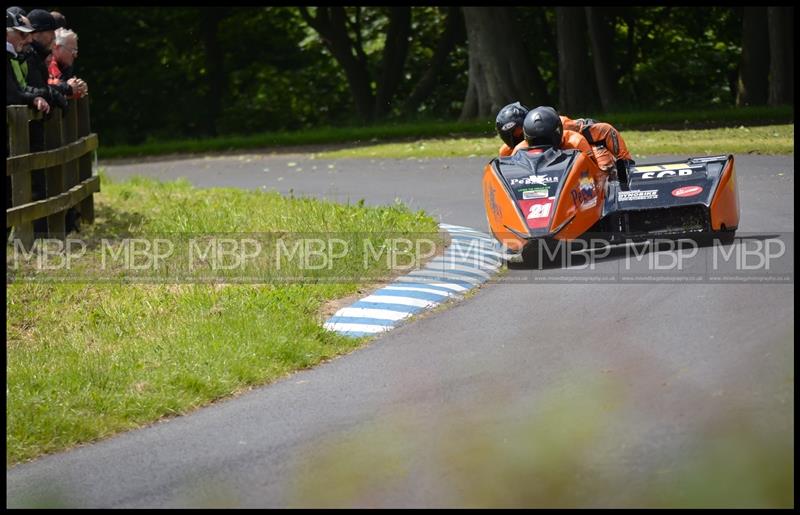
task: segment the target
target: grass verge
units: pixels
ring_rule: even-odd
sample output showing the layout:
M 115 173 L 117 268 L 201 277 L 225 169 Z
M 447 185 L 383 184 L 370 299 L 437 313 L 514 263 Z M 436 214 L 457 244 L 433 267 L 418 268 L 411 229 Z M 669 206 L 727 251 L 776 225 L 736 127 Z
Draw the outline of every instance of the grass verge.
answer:
M 629 150 L 636 159 L 658 154 L 677 154 L 691 156 L 710 154 L 791 154 L 794 150 L 794 125 L 772 125 L 770 126 L 683 130 L 637 131 L 621 131 Z M 379 144 L 323 152 L 316 154 L 320 158 L 332 159 L 341 158 L 418 158 L 496 156 L 501 143 L 495 136 L 480 138 L 427 139 L 407 142 Z
M 97 157 L 104 159 L 145 156 L 154 156 L 185 153 L 200 153 L 255 149 L 278 149 L 282 147 L 323 145 L 349 143 L 358 144 L 370 144 L 401 139 L 444 138 L 452 139 L 458 137 L 481 138 L 494 138 L 494 119 L 479 121 L 461 122 L 422 121 L 351 127 L 324 127 L 292 132 L 270 132 L 251 135 L 231 136 L 198 140 L 185 140 L 150 142 L 139 145 L 100 146 Z M 611 123 L 621 130 L 647 130 L 750 126 L 791 123 L 793 119 L 793 106 L 782 106 L 672 111 L 644 111 L 603 114 L 593 113 L 568 113 L 575 117 L 588 116 Z
M 360 346 L 363 342 L 324 331 L 316 315 L 324 302 L 355 293 L 363 284 L 356 281 L 325 284 L 56 284 L 33 281 L 7 283 L 7 466 L 146 424 L 163 417 L 184 413 L 218 399 L 274 380 Z M 96 223 L 85 227 L 81 237 L 89 243 L 89 254 L 100 251 L 93 241 L 158 233 L 192 232 L 319 231 L 387 233 L 438 232 L 437 223 L 423 212 L 412 212 L 403 206 L 363 207 L 363 203 L 345 206 L 309 199 L 286 198 L 274 193 L 221 189 L 196 190 L 185 181 L 162 183 L 139 178 L 115 185 L 104 180 L 102 193 L 96 195 Z M 345 273 L 356 266 L 346 257 L 336 263 Z

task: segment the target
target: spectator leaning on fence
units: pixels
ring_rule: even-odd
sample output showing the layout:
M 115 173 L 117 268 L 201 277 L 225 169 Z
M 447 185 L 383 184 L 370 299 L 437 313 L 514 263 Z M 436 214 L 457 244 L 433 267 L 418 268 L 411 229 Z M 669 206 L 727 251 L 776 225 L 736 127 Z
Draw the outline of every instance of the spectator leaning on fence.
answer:
M 31 45 L 32 50 L 28 57 L 28 69 L 27 82 L 29 86 L 47 88 L 49 75 L 46 59 L 50 55 L 55 37 L 56 21 L 50 13 L 41 9 L 33 9 L 27 15 L 34 30 Z M 50 88 L 50 95 L 54 104 L 63 109 L 67 107 L 65 92 L 58 87 Z
M 27 75 L 28 66 L 27 68 L 26 54 L 31 50 L 29 45 L 32 39 L 31 37 L 25 43 L 23 51 L 19 53 L 18 59 L 12 60 L 12 65 L 19 81 L 24 88 L 26 84 L 25 78 Z M 29 24 L 26 16 L 27 12 L 19 6 L 12 6 L 6 10 L 13 15 L 21 15 L 26 21 Z
M 53 16 L 56 21 L 58 28 L 68 28 L 67 21 L 64 15 L 57 11 L 51 11 L 51 15 Z M 71 66 L 61 68 L 62 75 L 62 79 L 66 80 L 75 76 L 74 68 Z
M 64 71 L 72 68 L 74 61 L 78 54 L 78 37 L 71 29 L 58 28 L 55 32 L 55 40 L 52 52 L 47 61 L 49 76 L 48 83 L 55 87 L 69 98 L 80 98 L 88 94 L 88 86 L 82 79 L 74 77 L 66 78 Z
M 19 62 L 20 54 L 25 46 L 31 39 L 33 29 L 28 20 L 24 16 L 7 11 L 7 42 L 6 46 L 7 54 L 7 105 L 27 105 L 45 113 L 50 112 L 50 106 L 45 98 L 46 90 L 28 87 L 19 67 L 11 65 L 13 61 Z

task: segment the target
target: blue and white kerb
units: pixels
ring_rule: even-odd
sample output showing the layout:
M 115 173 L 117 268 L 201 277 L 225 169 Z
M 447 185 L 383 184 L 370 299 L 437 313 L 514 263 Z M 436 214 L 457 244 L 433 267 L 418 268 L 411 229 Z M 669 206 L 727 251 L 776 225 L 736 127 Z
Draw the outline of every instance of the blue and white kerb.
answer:
M 488 280 L 500 267 L 505 256 L 499 245 L 487 234 L 467 227 L 444 224 L 439 225 L 451 235 L 452 243 L 443 254 L 429 261 L 425 267 L 411 272 L 349 306 L 339 310 L 323 324 L 326 329 L 354 337 L 366 336 L 387 331 L 413 315 L 432 308 L 454 298 L 460 298 L 467 292 Z

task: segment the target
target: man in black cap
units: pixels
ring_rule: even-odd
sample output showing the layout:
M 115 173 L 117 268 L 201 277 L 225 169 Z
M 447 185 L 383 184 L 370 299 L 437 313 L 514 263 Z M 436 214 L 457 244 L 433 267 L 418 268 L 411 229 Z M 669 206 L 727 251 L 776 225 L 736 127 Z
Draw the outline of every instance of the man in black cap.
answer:
M 24 16 L 7 11 L 7 84 L 6 88 L 7 94 L 7 105 L 27 105 L 45 113 L 50 112 L 50 106 L 47 100 L 48 92 L 46 88 L 34 88 L 28 86 L 19 66 L 19 61 L 24 48 L 31 40 L 32 27 Z
M 18 15 L 26 16 L 27 14 L 25 10 L 18 6 L 12 6 L 7 8 L 7 12 L 10 12 L 11 14 Z
M 12 63 L 14 67 L 14 71 L 17 78 L 24 88 L 26 84 L 25 79 L 27 75 L 27 61 L 26 63 L 22 54 L 18 59 L 14 59 Z M 7 12 L 15 16 L 19 16 L 24 17 L 25 25 L 30 26 L 29 20 L 26 19 L 27 12 L 19 6 L 12 6 L 7 8 Z M 26 46 L 30 44 L 30 37 L 25 43 L 25 51 L 29 50 Z
M 28 65 L 27 83 L 29 87 L 47 90 L 46 98 L 50 104 L 65 109 L 67 105 L 67 101 L 63 94 L 54 87 L 47 84 L 49 76 L 46 61 L 50 53 L 55 36 L 55 30 L 57 26 L 55 20 L 49 12 L 41 9 L 33 9 L 26 15 L 33 29 L 30 50 L 24 55 Z M 42 121 L 35 120 L 30 123 L 30 150 L 35 152 L 44 150 L 44 134 Z
M 27 87 L 32 88 L 37 91 L 46 92 L 42 95 L 51 106 L 57 106 L 64 110 L 67 106 L 67 101 L 63 94 L 58 91 L 56 87 L 48 85 L 48 72 L 46 60 L 50 52 L 55 37 L 56 21 L 49 12 L 41 9 L 34 9 L 29 12 L 27 17 L 33 30 L 29 51 L 24 54 L 28 67 L 28 71 L 26 79 Z M 44 125 L 42 120 L 32 120 L 29 124 L 29 147 L 31 152 L 45 151 Z M 47 197 L 45 177 L 43 170 L 33 170 L 31 174 L 32 200 L 39 200 Z M 47 220 L 45 218 L 33 221 L 34 233 L 47 233 Z M 52 109 L 50 115 L 54 114 Z
M 48 114 L 51 106 L 43 96 L 46 90 L 37 90 L 27 86 L 18 61 L 23 48 L 31 41 L 31 34 L 33 30 L 27 18 L 17 12 L 6 12 L 7 25 L 7 83 L 6 87 L 7 97 L 7 105 L 27 105 Z M 12 191 L 11 176 L 6 176 L 7 200 L 7 209 L 12 207 Z M 10 228 L 7 228 L 7 238 L 10 233 Z
M 28 62 L 28 72 L 27 81 L 30 86 L 47 88 L 49 75 L 46 61 L 51 52 L 57 26 L 55 19 L 49 12 L 41 9 L 34 9 L 27 14 L 33 29 L 33 40 L 31 44 L 31 51 L 27 58 Z M 55 104 L 64 109 L 67 104 L 63 91 L 51 89 L 51 95 Z

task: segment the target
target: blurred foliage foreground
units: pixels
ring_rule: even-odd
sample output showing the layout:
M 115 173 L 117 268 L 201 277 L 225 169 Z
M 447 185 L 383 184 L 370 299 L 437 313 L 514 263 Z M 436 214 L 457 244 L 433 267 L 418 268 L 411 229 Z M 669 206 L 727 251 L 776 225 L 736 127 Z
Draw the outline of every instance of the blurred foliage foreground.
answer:
M 297 468 L 299 481 L 292 502 L 294 506 L 316 506 L 549 507 L 650 507 L 654 508 L 793 507 L 793 438 L 790 405 L 778 425 L 769 428 L 753 414 L 735 407 L 737 400 L 718 397 L 708 404 L 704 416 L 669 421 L 667 413 L 657 413 L 661 400 L 655 397 L 643 411 L 652 418 L 643 420 L 633 413 L 632 406 L 655 391 L 633 392 L 627 379 L 586 374 L 550 387 L 536 399 L 515 397 L 515 392 L 499 388 L 478 401 L 427 411 L 423 418 L 409 408 L 378 418 L 363 430 L 321 442 L 311 454 L 315 457 Z M 780 379 L 784 395 L 791 396 L 792 380 L 785 382 L 790 371 Z M 703 395 L 693 402 L 706 402 Z

